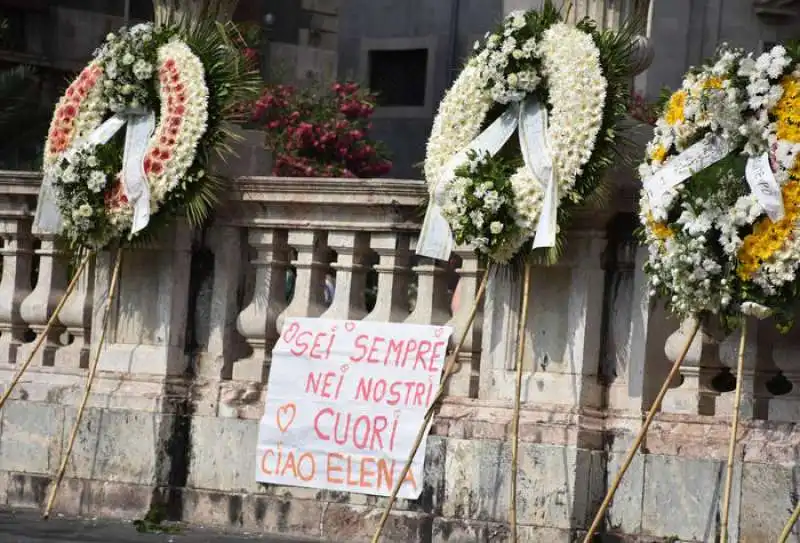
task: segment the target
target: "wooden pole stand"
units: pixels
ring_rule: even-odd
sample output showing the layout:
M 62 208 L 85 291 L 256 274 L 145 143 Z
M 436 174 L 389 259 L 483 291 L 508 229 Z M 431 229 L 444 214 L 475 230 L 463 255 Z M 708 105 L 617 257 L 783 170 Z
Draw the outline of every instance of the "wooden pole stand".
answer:
M 742 391 L 742 376 L 743 372 L 747 330 L 747 316 L 742 321 L 741 333 L 737 364 L 736 384 L 733 408 L 731 430 L 727 460 L 726 478 L 725 483 L 722 507 L 720 534 L 720 543 L 727 543 L 728 539 L 728 528 L 730 503 L 733 475 L 735 451 L 736 447 Z
M 525 330 L 527 325 L 530 287 L 532 267 L 530 261 L 525 262 L 522 298 L 522 304 L 518 329 L 516 357 L 516 380 L 514 410 L 512 420 L 512 447 L 510 493 L 510 506 L 509 513 L 511 532 L 511 541 L 514 543 L 518 542 L 517 525 L 517 490 L 518 468 L 519 426 L 520 412 L 521 408 L 522 370 L 526 340 Z
M 372 543 L 378 543 L 400 489 L 409 471 L 433 415 L 435 408 L 443 396 L 447 383 L 458 365 L 458 356 L 462 347 L 471 328 L 487 286 L 488 279 L 491 267 L 483 275 L 474 303 L 467 321 L 458 343 L 445 364 L 442 379 L 436 394 L 426 411 L 425 415 L 406 463 L 398 478 L 382 515 L 375 533 L 372 539 Z
M 81 420 L 86 407 L 98 366 L 106 336 L 112 304 L 114 299 L 121 268 L 122 251 L 118 250 L 107 297 L 102 322 L 102 329 L 95 355 L 90 368 L 83 397 L 78 410 L 66 451 L 62 451 L 61 463 L 48 500 L 43 516 L 44 521 L 48 519 L 66 470 L 80 426 Z
M 94 253 L 89 253 L 84 258 L 79 265 L 59 302 L 48 320 L 44 329 L 40 334 L 38 338 L 24 363 L 19 368 L 0 399 L 0 411 L 11 396 L 13 391 L 32 362 L 35 356 L 40 349 L 70 296 L 75 289 L 83 272 L 86 268 Z
M 645 419 L 644 423 L 637 436 L 627 453 L 621 469 L 615 478 L 600 507 L 582 543 L 589 543 L 602 522 L 606 512 L 623 478 L 643 440 L 656 414 L 660 408 L 663 399 L 673 380 L 677 375 L 694 339 L 699 331 L 700 322 L 698 319 L 686 342 L 682 352 L 673 365 Z

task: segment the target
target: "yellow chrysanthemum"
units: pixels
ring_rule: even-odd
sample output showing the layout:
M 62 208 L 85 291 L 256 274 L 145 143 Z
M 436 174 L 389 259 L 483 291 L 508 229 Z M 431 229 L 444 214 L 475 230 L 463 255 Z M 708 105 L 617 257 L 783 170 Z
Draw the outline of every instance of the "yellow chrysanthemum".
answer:
M 791 180 L 782 187 L 785 215 L 780 221 L 774 222 L 768 218 L 763 219 L 754 225 L 753 232 L 745 237 L 738 254 L 740 262 L 736 272 L 742 280 L 749 280 L 764 261 L 768 260 L 774 253 L 781 249 L 792 232 L 795 224 L 800 216 L 800 161 L 796 161 L 789 174 Z M 800 81 L 793 77 L 787 77 L 782 80 L 783 95 L 771 112 L 776 117 L 777 133 L 778 138 L 800 144 Z
M 658 238 L 663 241 L 670 238 L 674 237 L 674 233 L 666 224 L 659 222 L 655 221 L 654 217 L 649 212 L 647 215 L 647 226 L 652 233 Z
M 703 84 L 703 90 L 714 89 L 723 89 L 723 78 L 713 76 L 706 79 Z
M 776 134 L 779 139 L 787 140 L 795 143 L 800 142 L 800 80 L 794 77 L 788 76 L 782 80 L 783 95 L 771 112 L 776 116 L 777 131 Z
M 666 157 L 667 150 L 664 146 L 659 144 L 654 147 L 650 154 L 650 159 L 655 162 L 663 162 Z
M 687 94 L 685 91 L 681 90 L 676 92 L 670 97 L 665 114 L 665 121 L 670 125 L 674 125 L 685 120 L 685 115 L 684 111 Z

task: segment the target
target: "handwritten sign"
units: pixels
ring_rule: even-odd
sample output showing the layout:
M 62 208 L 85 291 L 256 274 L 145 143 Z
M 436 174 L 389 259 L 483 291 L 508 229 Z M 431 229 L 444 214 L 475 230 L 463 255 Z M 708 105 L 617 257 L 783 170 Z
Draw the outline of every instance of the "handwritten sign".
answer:
M 299 318 L 286 322 L 281 336 L 273 351 L 264 416 L 260 424 L 256 460 L 256 478 L 259 482 L 389 496 L 404 467 L 427 408 L 433 400 L 439 385 L 451 328 L 421 325 L 362 322 Z M 425 443 L 424 439 L 399 492 L 401 498 L 417 499 L 422 491 Z

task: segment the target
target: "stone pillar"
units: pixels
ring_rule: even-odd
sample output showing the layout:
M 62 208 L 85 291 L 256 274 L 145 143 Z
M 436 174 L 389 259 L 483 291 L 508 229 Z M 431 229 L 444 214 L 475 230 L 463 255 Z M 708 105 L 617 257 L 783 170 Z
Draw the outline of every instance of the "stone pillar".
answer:
M 143 248 L 124 250 L 122 258 L 121 274 L 115 301 L 113 305 L 100 368 L 105 371 L 170 376 L 182 375 L 186 369 L 188 360 L 185 348 L 191 257 L 191 241 L 189 227 L 181 222 L 167 230 L 151 245 Z M 98 348 L 103 315 L 115 253 L 105 253 L 98 256 L 94 300 L 94 315 L 92 325 L 92 352 Z

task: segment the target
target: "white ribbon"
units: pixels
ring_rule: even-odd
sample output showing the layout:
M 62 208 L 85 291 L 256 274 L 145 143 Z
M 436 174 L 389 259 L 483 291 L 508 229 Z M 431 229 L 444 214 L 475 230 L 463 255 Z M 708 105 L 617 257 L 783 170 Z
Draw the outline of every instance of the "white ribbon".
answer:
M 439 260 L 448 260 L 454 244 L 453 236 L 448 223 L 442 214 L 441 206 L 443 201 L 446 185 L 454 176 L 454 171 L 467 160 L 469 152 L 474 150 L 480 157 L 487 153 L 492 156 L 499 152 L 517 128 L 519 121 L 519 104 L 513 104 L 508 108 L 464 149 L 455 155 L 443 168 L 439 176 L 439 180 L 435 186 L 426 214 L 417 244 L 416 251 L 418 255 Z
M 729 142 L 717 137 L 712 137 L 692 145 L 644 182 L 644 188 L 648 195 L 651 206 L 663 205 L 664 196 L 668 190 L 681 184 L 695 174 L 709 167 L 730 154 L 733 150 Z M 752 193 L 773 222 L 779 220 L 784 216 L 784 209 L 781 189 L 772 171 L 767 153 L 755 157 L 749 157 L 745 169 L 745 177 Z
M 781 220 L 784 215 L 784 209 L 782 192 L 771 168 L 768 155 L 766 153 L 756 157 L 750 157 L 746 163 L 745 176 L 752 192 L 771 220 L 775 222 Z
M 150 213 L 150 195 L 143 164 L 149 140 L 155 130 L 155 114 L 151 111 L 144 112 L 136 110 L 114 115 L 99 126 L 85 139 L 76 140 L 65 154 L 65 158 L 70 159 L 82 145 L 87 144 L 94 146 L 105 144 L 127 123 L 122 174 L 123 184 L 126 195 L 134 207 L 132 233 L 136 233 L 148 225 Z M 33 227 L 34 233 L 57 233 L 61 230 L 62 218 L 57 203 L 56 192 L 54 186 L 55 179 L 51 168 L 44 173 L 37 204 Z
M 525 164 L 544 191 L 544 198 L 533 244 L 534 248 L 555 246 L 557 230 L 558 189 L 547 139 L 547 110 L 535 99 L 527 99 L 522 105 L 515 103 L 510 106 L 463 150 L 456 154 L 443 169 L 435 188 L 426 214 L 416 251 L 419 255 L 440 260 L 447 260 L 453 248 L 453 240 L 451 230 L 441 211 L 446 184 L 453 178 L 455 170 L 465 162 L 471 150 L 482 156 L 487 153 L 493 157 L 519 128 L 519 142 Z
M 532 248 L 551 247 L 555 246 L 557 229 L 557 216 L 559 201 L 557 184 L 547 137 L 548 122 L 547 111 L 537 100 L 527 99 L 520 113 L 519 130 L 520 146 L 526 166 L 537 180 L 544 191 L 544 198 Z
M 661 169 L 644 181 L 644 189 L 647 193 L 651 206 L 661 205 L 667 191 L 681 184 L 695 174 L 711 166 L 732 152 L 731 144 L 726 140 L 714 136 L 708 139 L 696 143 L 674 158 Z

